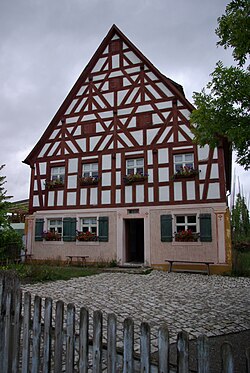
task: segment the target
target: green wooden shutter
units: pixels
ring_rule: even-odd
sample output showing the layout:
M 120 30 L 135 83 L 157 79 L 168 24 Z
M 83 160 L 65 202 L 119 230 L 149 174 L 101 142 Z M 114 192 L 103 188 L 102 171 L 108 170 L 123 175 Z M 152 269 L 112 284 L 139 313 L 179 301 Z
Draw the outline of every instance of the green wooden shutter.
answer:
M 70 242 L 77 240 L 76 239 L 76 218 L 64 218 L 63 221 L 63 241 Z
M 104 242 L 108 242 L 109 238 L 109 218 L 107 217 L 99 217 L 99 241 Z
M 212 240 L 212 233 L 211 218 L 211 214 L 200 214 L 200 241 L 203 242 L 211 242 Z
M 172 235 L 172 215 L 161 215 L 161 241 L 164 242 L 171 242 L 173 238 Z
M 44 219 L 36 219 L 35 222 L 35 241 L 43 241 L 43 231 L 44 223 Z

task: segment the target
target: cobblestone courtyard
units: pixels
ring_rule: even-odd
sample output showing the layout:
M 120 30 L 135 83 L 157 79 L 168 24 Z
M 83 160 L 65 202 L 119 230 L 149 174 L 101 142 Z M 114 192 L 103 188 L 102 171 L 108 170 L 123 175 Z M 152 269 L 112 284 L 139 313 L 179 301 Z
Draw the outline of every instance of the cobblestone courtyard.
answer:
M 135 323 L 135 350 L 139 348 L 138 340 L 140 323 L 145 321 L 151 324 L 152 342 L 156 347 L 157 329 L 162 323 L 166 323 L 169 327 L 171 342 L 175 342 L 177 333 L 181 330 L 186 330 L 193 338 L 203 333 L 209 336 L 217 336 L 246 330 L 250 329 L 250 278 L 236 278 L 220 276 L 208 276 L 193 274 L 168 273 L 159 271 L 154 271 L 147 275 L 119 273 L 104 273 L 90 277 L 76 278 L 66 281 L 60 281 L 41 284 L 22 286 L 25 290 L 43 297 L 51 297 L 54 301 L 62 300 L 66 303 L 74 303 L 77 310 L 83 306 L 89 309 L 91 315 L 94 310 L 102 310 L 104 317 L 104 329 L 108 313 L 115 313 L 118 321 L 118 339 L 121 344 L 123 320 L 127 317 L 132 317 Z

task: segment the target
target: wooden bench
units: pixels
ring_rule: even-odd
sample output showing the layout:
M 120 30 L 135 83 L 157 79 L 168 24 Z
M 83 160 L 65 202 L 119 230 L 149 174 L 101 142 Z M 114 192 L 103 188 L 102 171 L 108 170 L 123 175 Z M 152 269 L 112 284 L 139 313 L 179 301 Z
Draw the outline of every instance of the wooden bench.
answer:
M 206 265 L 207 269 L 207 274 L 210 275 L 210 264 L 214 264 L 214 262 L 208 261 L 197 261 L 181 260 L 164 260 L 169 263 L 169 268 L 168 272 L 172 272 L 173 264 L 174 263 L 178 263 L 195 264 L 199 264 Z
M 75 259 L 79 262 L 81 262 L 82 266 L 86 266 L 86 259 L 90 257 L 87 255 L 69 255 L 67 256 L 68 260 L 68 265 L 72 264 L 73 260 L 74 259 Z

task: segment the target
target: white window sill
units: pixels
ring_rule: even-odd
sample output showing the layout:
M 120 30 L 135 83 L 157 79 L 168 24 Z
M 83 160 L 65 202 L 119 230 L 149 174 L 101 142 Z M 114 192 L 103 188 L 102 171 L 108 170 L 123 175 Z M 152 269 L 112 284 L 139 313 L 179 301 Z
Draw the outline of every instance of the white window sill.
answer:
M 202 244 L 202 242 L 198 241 L 199 242 L 194 242 L 176 241 L 178 242 L 173 241 L 172 244 L 174 246 L 201 246 Z
M 76 245 L 79 246 L 99 246 L 100 242 L 98 241 L 76 241 Z
M 43 244 L 48 245 L 60 245 L 64 244 L 64 241 L 60 240 L 62 241 L 49 241 L 43 240 Z

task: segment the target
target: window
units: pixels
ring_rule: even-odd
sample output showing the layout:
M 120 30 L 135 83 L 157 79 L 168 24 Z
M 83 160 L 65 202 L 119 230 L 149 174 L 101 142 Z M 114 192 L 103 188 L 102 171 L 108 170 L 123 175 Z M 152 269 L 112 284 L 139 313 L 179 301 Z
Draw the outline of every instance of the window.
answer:
M 63 184 L 65 179 L 65 168 L 64 166 L 62 167 L 52 167 L 51 170 L 51 180 L 55 182 L 59 182 Z
M 98 163 L 85 163 L 87 164 L 83 164 L 83 171 L 82 176 L 84 177 L 88 177 L 97 178 L 98 176 Z
M 110 52 L 117 53 L 121 50 L 121 41 L 119 40 L 113 40 L 112 42 L 111 40 L 110 46 L 109 48 Z
M 44 239 L 47 241 L 60 241 L 62 237 L 63 226 L 62 219 L 48 219 L 48 228 L 47 232 L 44 232 Z
M 84 233 L 89 232 L 93 234 L 97 235 L 97 219 L 98 218 L 93 217 L 89 218 L 82 218 L 81 221 L 81 231 Z
M 176 215 L 175 218 L 175 241 L 184 242 L 197 242 L 199 237 L 198 233 L 197 232 L 197 219 L 196 215 Z
M 123 78 L 121 77 L 117 77 L 113 78 L 110 78 L 109 81 L 109 89 L 112 90 L 118 90 L 122 88 L 123 86 Z
M 94 122 L 85 122 L 83 126 L 83 133 L 86 134 L 92 134 L 96 132 L 96 123 Z
M 137 159 L 130 159 L 126 160 L 126 174 L 129 175 L 140 174 L 144 174 L 144 160 L 143 158 L 139 158 Z
M 197 219 L 196 215 L 176 215 L 175 218 L 175 225 L 176 229 L 175 230 L 176 232 L 185 231 L 189 230 L 195 233 L 197 232 Z
M 153 125 L 152 124 L 152 113 L 141 113 L 136 116 L 136 127 L 138 128 L 142 128 Z
M 174 172 L 178 172 L 182 170 L 185 167 L 192 169 L 194 168 L 194 155 L 193 153 L 189 153 L 187 154 L 180 154 L 174 155 Z

